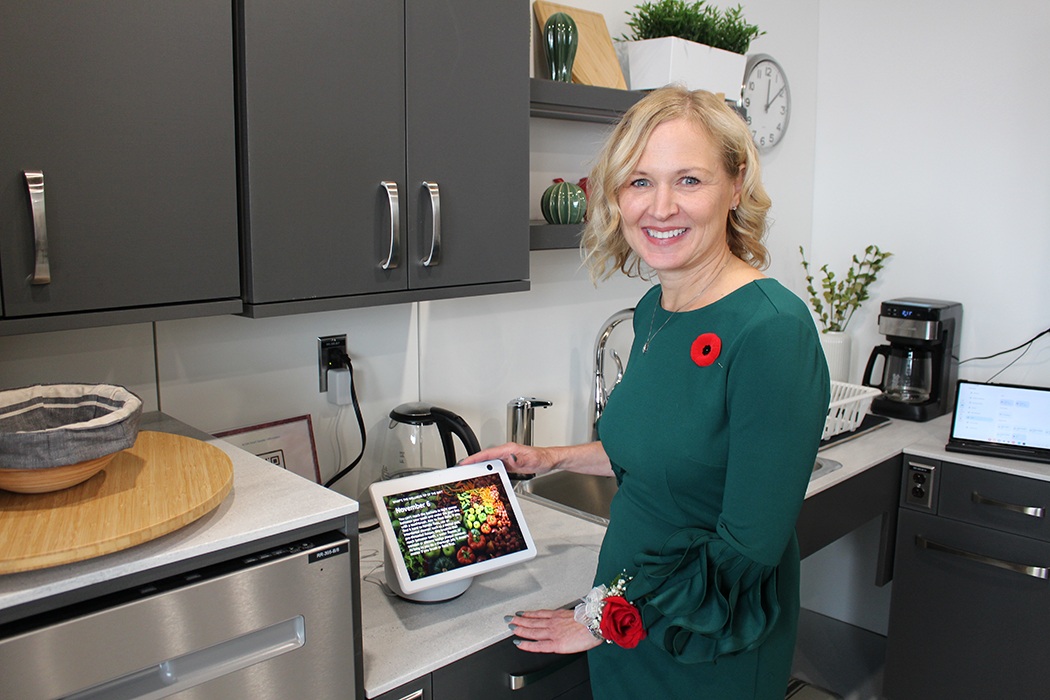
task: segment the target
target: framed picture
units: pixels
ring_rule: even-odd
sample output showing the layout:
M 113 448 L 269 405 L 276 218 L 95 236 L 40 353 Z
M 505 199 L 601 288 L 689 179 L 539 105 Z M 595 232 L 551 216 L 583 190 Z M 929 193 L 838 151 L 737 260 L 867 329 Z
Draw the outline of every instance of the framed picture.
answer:
M 316 483 L 321 483 L 320 473 L 310 414 L 273 422 L 214 433 L 214 437 L 220 438 L 265 460 L 299 475 Z

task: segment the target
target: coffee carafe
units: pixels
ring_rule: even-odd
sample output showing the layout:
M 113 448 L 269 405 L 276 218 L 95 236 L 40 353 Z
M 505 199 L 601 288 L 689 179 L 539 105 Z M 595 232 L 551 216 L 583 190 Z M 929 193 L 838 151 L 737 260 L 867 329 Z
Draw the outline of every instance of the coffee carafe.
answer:
M 382 479 L 391 479 L 445 468 L 457 464 L 456 451 L 452 436 L 458 437 L 468 456 L 481 450 L 475 434 L 463 418 L 449 410 L 427 403 L 403 403 L 391 410 L 389 428 L 385 436 L 382 452 Z
M 883 390 L 883 395 L 872 400 L 871 413 L 917 421 L 925 421 L 952 411 L 957 378 L 962 310 L 960 303 L 925 299 L 905 298 L 882 302 L 878 328 L 890 344 L 875 346 L 869 358 L 861 384 Z M 879 356 L 883 358 L 881 378 L 876 382 L 872 379 Z

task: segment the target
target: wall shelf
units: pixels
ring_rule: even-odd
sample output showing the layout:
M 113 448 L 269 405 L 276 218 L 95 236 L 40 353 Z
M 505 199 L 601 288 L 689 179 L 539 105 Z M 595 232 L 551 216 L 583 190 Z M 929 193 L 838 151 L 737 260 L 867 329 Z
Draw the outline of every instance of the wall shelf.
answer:
M 536 78 L 530 80 L 530 115 L 534 117 L 603 123 L 617 123 L 627 109 L 644 96 L 645 92 L 601 87 Z
M 542 221 L 532 221 L 530 225 L 530 250 L 541 250 L 574 249 L 579 248 L 583 224 L 552 225 Z

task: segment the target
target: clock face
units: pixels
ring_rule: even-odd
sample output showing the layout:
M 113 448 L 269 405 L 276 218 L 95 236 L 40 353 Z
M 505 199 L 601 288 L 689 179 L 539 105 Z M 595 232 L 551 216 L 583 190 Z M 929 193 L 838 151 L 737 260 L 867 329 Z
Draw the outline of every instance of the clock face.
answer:
M 780 142 L 786 132 L 790 116 L 791 106 L 791 95 L 785 74 L 779 64 L 770 57 L 761 55 L 753 58 L 749 65 L 742 91 L 742 105 L 756 145 L 762 151 L 767 151 Z

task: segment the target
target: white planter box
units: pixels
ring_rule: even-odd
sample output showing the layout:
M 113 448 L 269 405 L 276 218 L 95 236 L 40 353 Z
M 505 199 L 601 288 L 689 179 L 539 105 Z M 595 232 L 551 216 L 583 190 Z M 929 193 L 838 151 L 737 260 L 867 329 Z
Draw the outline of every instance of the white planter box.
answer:
M 666 37 L 641 41 L 617 42 L 617 53 L 630 90 L 655 89 L 671 83 L 681 83 L 691 90 L 702 89 L 715 93 L 723 93 L 727 99 L 739 100 L 746 64 L 746 56 L 673 37 Z

